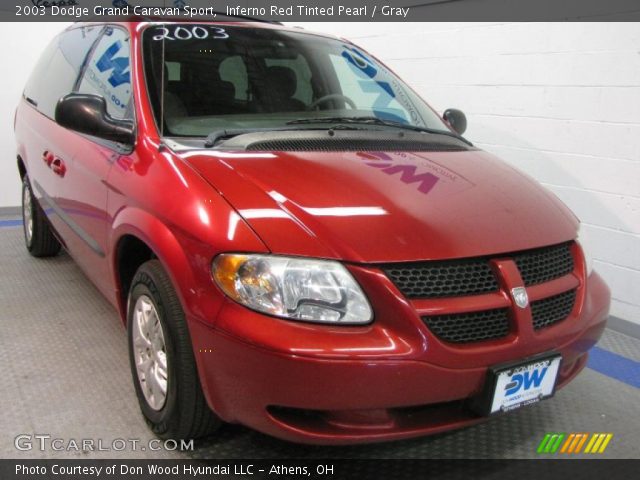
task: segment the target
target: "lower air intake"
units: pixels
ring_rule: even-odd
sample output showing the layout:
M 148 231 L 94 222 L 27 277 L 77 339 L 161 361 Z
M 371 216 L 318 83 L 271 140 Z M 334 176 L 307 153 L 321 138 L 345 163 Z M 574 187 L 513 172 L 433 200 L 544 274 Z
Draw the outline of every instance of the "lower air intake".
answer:
M 468 343 L 501 338 L 506 336 L 509 332 L 509 318 L 507 309 L 485 310 L 487 311 L 452 314 L 421 317 L 423 321 L 434 334 L 441 339 L 447 342 L 454 343 Z

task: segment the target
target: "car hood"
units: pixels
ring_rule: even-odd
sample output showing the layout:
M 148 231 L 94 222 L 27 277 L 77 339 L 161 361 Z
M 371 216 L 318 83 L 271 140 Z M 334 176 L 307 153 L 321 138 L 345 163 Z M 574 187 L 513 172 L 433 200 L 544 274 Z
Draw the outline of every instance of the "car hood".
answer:
M 354 262 L 388 262 L 453 258 L 505 253 L 563 242 L 575 237 L 577 225 L 576 217 L 554 196 L 536 182 L 488 153 L 477 150 L 453 152 L 229 152 L 210 150 L 196 150 L 177 154 L 189 163 L 234 206 L 237 212 L 254 230 L 273 253 L 343 259 Z

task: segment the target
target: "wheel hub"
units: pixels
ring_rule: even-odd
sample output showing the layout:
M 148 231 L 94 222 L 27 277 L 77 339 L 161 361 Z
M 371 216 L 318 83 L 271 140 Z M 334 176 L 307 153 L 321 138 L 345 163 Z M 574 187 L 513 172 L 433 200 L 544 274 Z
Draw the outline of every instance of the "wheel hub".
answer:
M 31 192 L 28 186 L 23 189 L 23 221 L 26 240 L 27 244 L 30 246 L 33 235 L 33 207 L 31 197 Z
M 155 306 L 150 298 L 142 294 L 135 303 L 133 315 L 133 352 L 139 384 L 149 407 L 156 411 L 161 410 L 166 402 L 168 377 L 166 346 L 162 326 Z

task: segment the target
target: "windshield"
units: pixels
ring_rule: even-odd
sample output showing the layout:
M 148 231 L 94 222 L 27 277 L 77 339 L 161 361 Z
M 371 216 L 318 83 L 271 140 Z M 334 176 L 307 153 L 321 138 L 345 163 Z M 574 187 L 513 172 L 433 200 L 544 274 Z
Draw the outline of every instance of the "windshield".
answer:
M 381 64 L 354 46 L 340 41 L 311 34 L 285 31 L 276 29 L 204 24 L 163 24 L 149 26 L 143 33 L 143 43 L 146 78 L 156 119 L 164 136 L 205 136 L 222 129 L 308 128 L 319 118 L 318 128 L 331 128 L 321 119 L 334 118 L 372 117 L 392 123 L 450 132 L 442 120 L 413 91 Z

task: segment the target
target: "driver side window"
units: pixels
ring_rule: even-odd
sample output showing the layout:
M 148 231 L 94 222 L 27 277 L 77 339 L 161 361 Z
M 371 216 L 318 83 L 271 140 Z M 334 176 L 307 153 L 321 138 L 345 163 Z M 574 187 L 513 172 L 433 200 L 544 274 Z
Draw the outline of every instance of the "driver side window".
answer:
M 130 46 L 128 33 L 120 28 L 108 27 L 98 43 L 87 64 L 79 87 L 77 92 L 98 95 L 106 99 L 107 111 L 113 118 L 122 119 L 128 116 L 131 97 Z

